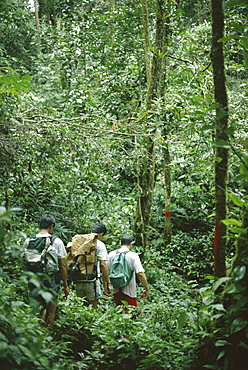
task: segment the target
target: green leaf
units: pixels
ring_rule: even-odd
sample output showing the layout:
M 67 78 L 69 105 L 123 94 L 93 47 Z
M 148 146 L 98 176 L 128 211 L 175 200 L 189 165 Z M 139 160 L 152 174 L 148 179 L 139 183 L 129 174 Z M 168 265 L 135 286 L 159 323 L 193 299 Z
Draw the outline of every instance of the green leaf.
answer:
M 223 159 L 220 157 L 216 157 L 215 160 L 216 163 L 220 163 Z
M 18 365 L 20 365 L 23 359 L 23 356 L 20 350 L 17 345 L 13 345 L 11 343 L 8 347 L 8 350 L 11 354 Z
M 224 110 L 217 110 L 216 114 L 216 118 L 219 120 L 227 116 L 228 114 L 228 112 Z
M 207 216 L 209 217 L 207 218 L 214 217 L 217 215 L 214 213 Z
M 216 125 L 205 125 L 202 127 L 202 131 L 214 130 L 216 127 Z
M 211 369 L 215 370 L 216 368 L 216 366 L 214 365 L 204 365 L 203 367 L 207 369 Z
M 50 292 L 42 291 L 41 294 L 42 298 L 44 299 L 46 303 L 51 302 L 53 300 L 53 296 Z
M 246 229 L 242 228 L 234 227 L 230 227 L 229 230 L 235 233 L 241 234 L 245 234 L 247 231 Z
M 20 77 L 17 73 L 13 72 L 9 72 L 11 73 L 7 76 L 3 74 L 1 75 L 0 76 L 0 93 L 5 93 L 9 94 L 18 95 L 22 92 L 24 92 L 28 91 L 33 84 L 30 82 L 31 76 L 24 76 Z
M 212 316 L 212 320 L 214 321 L 218 320 L 226 314 L 224 311 L 221 311 L 221 313 L 215 314 Z
M 215 304 L 211 306 L 216 310 L 221 311 L 227 312 L 226 311 L 223 305 L 221 304 Z
M 7 341 L 1 341 L 0 339 L 0 354 L 5 352 L 6 348 L 7 350 L 8 345 Z
M 30 350 L 26 347 L 22 345 L 18 345 L 19 348 L 24 354 L 25 355 L 30 359 L 32 359 L 33 356 Z
M 248 176 L 248 168 L 247 164 L 242 163 L 240 168 L 240 172 L 243 176 L 244 175 Z
M 243 207 L 245 204 L 246 203 L 242 201 L 239 196 L 235 195 L 237 194 L 228 193 L 228 194 L 230 197 L 232 201 L 235 205 Z
M 230 277 L 222 277 L 218 279 L 213 286 L 213 291 L 216 291 L 219 287 L 221 284 L 225 283 L 231 279 Z
M 242 330 L 248 325 L 248 321 L 241 318 L 237 318 L 232 322 L 231 327 L 231 334 L 235 333 Z
M 248 57 L 246 56 L 244 56 L 244 64 L 245 68 L 248 68 Z
M 244 277 L 246 273 L 246 266 L 236 266 L 233 271 L 234 282 L 235 281 L 239 281 L 244 278 Z
M 221 347 L 229 344 L 230 343 L 225 340 L 217 340 L 215 344 L 216 347 Z
M 247 0 L 228 0 L 226 4 L 226 7 L 229 8 L 237 6 L 247 5 Z
M 215 144 L 214 145 L 215 147 L 219 147 L 229 149 L 230 147 L 230 145 L 227 141 L 223 140 L 216 140 Z
M 238 293 L 242 292 L 243 288 L 241 289 L 236 286 L 237 285 L 232 284 L 230 285 L 225 289 L 225 293 L 228 294 Z
M 186 311 L 184 311 L 180 313 L 178 321 L 178 330 L 181 330 L 183 327 L 186 321 L 187 314 Z
M 225 219 L 227 220 L 222 220 L 222 224 L 223 223 L 226 225 L 235 225 L 239 227 L 242 226 L 242 222 L 235 219 Z
M 223 357 L 225 355 L 226 351 L 221 351 L 218 356 L 217 359 L 217 361 Z
M 243 47 L 243 48 L 247 50 L 248 48 L 248 37 L 241 37 L 240 40 L 240 42 Z
M 231 309 L 231 313 L 238 311 L 248 303 L 248 297 L 240 295 L 237 299 L 236 302 L 236 304 L 232 305 Z
M 35 287 L 40 288 L 41 285 L 39 279 L 38 281 L 36 277 L 30 279 L 30 283 L 34 285 Z
M 233 135 L 236 130 L 237 129 L 233 126 L 228 127 L 225 131 L 225 133 L 229 136 L 233 136 Z
M 212 275 L 208 275 L 204 278 L 211 280 L 215 279 L 214 278 L 214 276 Z

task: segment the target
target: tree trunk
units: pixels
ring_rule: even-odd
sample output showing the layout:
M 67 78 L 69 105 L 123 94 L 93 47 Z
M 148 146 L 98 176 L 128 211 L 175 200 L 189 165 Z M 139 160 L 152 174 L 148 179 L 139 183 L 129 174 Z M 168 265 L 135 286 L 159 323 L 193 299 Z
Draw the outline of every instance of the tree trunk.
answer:
M 143 247 L 143 252 L 141 256 L 142 257 L 144 256 L 148 242 L 149 229 L 151 213 L 152 201 L 152 194 L 154 186 L 154 169 L 155 165 L 154 158 L 154 142 L 151 137 L 147 137 L 143 143 L 144 149 L 144 153 L 142 161 L 139 166 L 137 177 L 138 191 L 138 196 L 136 212 L 135 226 L 136 244 Z
M 36 44 L 38 54 L 40 54 L 41 50 L 40 45 L 41 41 L 40 43 L 40 30 L 39 13 L 38 15 L 39 11 L 39 7 L 38 0 L 34 0 L 35 19 L 36 27 L 36 35 L 37 33 L 36 41 L 37 39 Z
M 228 338 L 228 342 L 231 343 L 227 352 L 226 356 L 228 359 L 228 365 L 227 370 L 243 370 L 247 362 L 248 348 L 243 345 L 243 343 L 247 343 L 248 311 L 248 235 L 248 206 L 244 207 L 242 227 L 243 231 L 238 238 L 236 255 L 233 262 L 232 276 L 233 294 L 226 294 L 225 306 L 230 314 L 227 316 L 226 325 Z
M 226 219 L 226 191 L 228 160 L 228 155 L 227 142 L 228 138 L 226 132 L 228 121 L 228 105 L 225 81 L 224 61 L 223 52 L 223 43 L 218 41 L 224 34 L 224 23 L 223 0 L 211 0 L 212 10 L 212 63 L 214 76 L 215 100 L 217 104 L 216 115 L 216 121 L 215 144 L 216 148 L 215 155 L 215 208 L 216 215 L 215 220 L 214 259 L 214 271 L 216 277 L 220 277 L 225 276 L 226 271 L 225 264 L 225 258 L 227 227 L 222 221 L 222 220 Z
M 165 9 L 167 0 L 157 0 L 157 9 L 156 32 L 153 57 L 152 59 L 151 76 L 151 80 L 148 86 L 147 101 L 147 110 L 152 110 L 153 100 L 157 98 L 164 98 L 165 80 L 165 59 L 167 48 L 167 36 L 168 26 L 166 22 L 166 13 Z
M 151 80 L 151 67 L 152 63 L 151 52 L 151 46 L 150 33 L 149 24 L 148 11 L 147 0 L 142 0 L 143 23 L 144 29 L 144 40 L 145 54 L 146 68 L 146 72 L 147 84 L 149 87 Z
M 159 0 L 157 4 L 157 16 L 155 48 L 154 61 L 152 71 L 152 76 L 156 75 L 156 71 L 158 71 L 158 75 L 156 79 L 152 80 L 154 86 L 150 85 L 151 91 L 155 92 L 157 98 L 160 98 L 160 102 L 164 99 L 164 95 L 166 83 L 166 57 L 168 46 L 169 20 L 168 12 L 166 10 L 166 0 Z M 167 135 L 168 131 L 167 122 L 163 121 L 163 125 L 162 130 L 164 142 L 163 149 L 164 170 L 165 190 L 165 214 L 164 237 L 166 243 L 170 243 L 171 239 L 171 190 L 170 167 L 170 156 L 167 139 Z M 149 97 L 149 91 L 148 94 Z
M 157 25 L 161 32 L 157 34 L 159 49 L 162 54 L 162 58 L 160 55 L 160 72 L 161 70 L 160 82 L 158 86 L 158 95 L 162 101 L 163 100 L 165 91 L 166 83 L 166 57 L 168 49 L 168 45 L 169 39 L 168 40 L 169 28 L 169 18 L 168 13 L 166 10 L 166 5 L 167 1 L 160 1 L 158 5 L 159 5 L 159 15 Z M 168 128 L 166 119 L 165 117 L 162 123 L 163 126 L 161 131 L 163 136 L 164 142 L 162 149 L 163 153 L 164 171 L 165 195 L 165 209 L 164 238 L 165 242 L 169 244 L 171 240 L 171 180 L 170 159 L 170 155 L 168 143 Z M 166 117 L 166 115 L 163 116 Z
M 143 142 L 144 154 L 137 173 L 138 180 L 137 180 L 139 192 L 138 196 L 136 217 L 135 224 L 136 244 L 143 246 L 143 254 L 144 256 L 148 241 L 152 202 L 152 196 L 154 185 L 154 172 L 155 168 L 154 147 L 154 142 L 153 138 L 157 129 L 157 120 L 155 119 L 154 102 L 162 96 L 163 98 L 165 82 L 165 45 L 166 41 L 165 22 L 165 10 L 166 0 L 157 0 L 157 4 L 156 35 L 155 39 L 154 50 L 151 67 L 151 73 L 147 70 L 148 86 L 146 106 L 147 115 L 145 121 L 145 132 L 147 135 Z M 142 1 L 144 25 L 146 61 L 146 68 L 150 70 L 149 48 L 150 42 L 148 39 L 149 31 L 147 0 Z
M 243 219 L 241 229 L 242 230 L 237 241 L 236 255 L 233 261 L 232 270 L 230 274 L 230 279 L 225 288 L 224 294 L 216 295 L 216 304 L 222 303 L 226 311 L 223 315 L 216 315 L 217 319 L 208 323 L 206 330 L 210 329 L 208 336 L 204 336 L 200 341 L 200 345 L 197 349 L 197 355 L 193 362 L 190 369 L 194 370 L 205 369 L 209 364 L 209 368 L 231 370 L 244 370 L 246 366 L 248 354 L 247 340 L 248 314 L 248 206 L 246 205 L 243 211 Z M 217 342 L 223 345 L 216 345 Z
M 168 143 L 165 143 L 163 147 L 164 166 L 164 170 L 165 190 L 165 213 L 164 238 L 166 243 L 169 244 L 171 241 L 171 188 L 170 167 L 170 155 L 168 147 Z

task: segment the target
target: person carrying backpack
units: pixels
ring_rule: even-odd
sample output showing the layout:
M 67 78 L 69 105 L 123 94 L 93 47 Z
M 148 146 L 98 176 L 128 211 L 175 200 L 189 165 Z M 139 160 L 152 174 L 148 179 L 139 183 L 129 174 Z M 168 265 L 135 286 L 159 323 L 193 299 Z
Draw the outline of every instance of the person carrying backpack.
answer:
M 133 240 L 131 235 L 126 234 L 121 237 L 121 248 L 117 250 L 110 252 L 108 258 L 108 264 L 110 281 L 114 288 L 113 292 L 114 300 L 116 305 L 122 305 L 122 301 L 126 301 L 129 305 L 134 306 L 138 306 L 136 284 L 136 273 L 140 282 L 143 286 L 144 290 L 142 294 L 142 299 L 147 299 L 149 294 L 149 289 L 147 279 L 138 254 L 132 251 L 131 251 Z M 122 269 L 125 269 L 124 276 L 126 273 L 126 280 L 127 286 L 123 283 L 121 278 L 119 278 L 120 275 L 117 267 L 120 260 L 120 255 L 121 253 L 125 254 L 126 261 L 131 271 L 131 275 L 130 277 L 126 267 Z M 123 268 L 120 265 L 119 270 Z
M 97 222 L 92 225 L 91 233 L 96 234 L 97 238 L 96 243 L 96 274 L 94 279 L 90 281 L 80 280 L 74 282 L 75 284 L 76 296 L 87 299 L 85 305 L 92 305 L 95 310 L 98 306 L 98 301 L 101 296 L 100 278 L 100 274 L 102 274 L 102 279 L 104 291 L 106 295 L 110 296 L 109 289 L 109 281 L 107 261 L 108 255 L 107 250 L 105 244 L 101 241 L 102 237 L 106 234 L 107 230 L 106 226 L 101 223 Z
M 52 326 L 55 320 L 56 306 L 56 301 L 60 291 L 60 278 L 63 282 L 64 295 L 67 297 L 69 293 L 69 289 L 67 281 L 67 270 L 65 265 L 66 249 L 61 239 L 51 235 L 54 229 L 56 223 L 54 217 L 48 214 L 43 214 L 39 221 L 39 233 L 26 239 L 24 243 L 24 247 L 23 260 L 25 269 L 28 271 L 34 272 L 41 280 L 44 285 L 52 294 L 54 299 L 54 303 L 50 302 L 47 304 L 40 294 L 37 295 L 37 289 L 34 285 L 30 284 L 31 295 L 41 303 L 43 307 L 41 311 L 41 319 L 45 322 L 47 326 Z

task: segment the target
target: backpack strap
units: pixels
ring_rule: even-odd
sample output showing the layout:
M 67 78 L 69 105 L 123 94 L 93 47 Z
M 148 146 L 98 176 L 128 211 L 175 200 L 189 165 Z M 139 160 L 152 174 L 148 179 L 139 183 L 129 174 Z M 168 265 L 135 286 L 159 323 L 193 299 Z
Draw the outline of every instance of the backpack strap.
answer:
M 48 235 L 50 236 L 45 236 L 42 238 L 46 238 L 46 241 L 49 237 L 50 243 L 46 243 L 45 247 L 43 248 L 42 252 L 45 256 L 45 254 L 47 251 L 50 245 L 53 245 L 54 242 L 57 237 L 58 236 L 52 235 Z M 37 239 L 36 235 L 33 235 L 29 236 L 29 240 L 28 244 L 29 243 L 31 239 Z
M 129 250 L 121 252 L 120 252 L 119 248 L 117 251 L 116 249 L 116 256 L 117 254 L 121 254 L 121 253 L 125 255 L 126 258 L 126 254 L 131 251 Z
M 130 250 L 129 250 L 121 252 L 120 253 L 120 249 L 119 249 L 115 251 L 117 253 L 115 254 L 122 253 L 126 255 L 129 251 L 130 253 Z
M 58 236 L 52 235 L 48 236 L 50 237 L 51 246 L 52 245 L 57 237 Z
M 29 241 L 32 239 L 36 239 L 36 235 L 30 235 L 29 237 L 28 235 Z
M 45 237 L 47 238 L 48 236 L 50 239 L 51 244 L 53 244 L 53 243 L 57 237 L 57 236 L 49 234 L 50 235 Z M 31 235 L 28 237 L 29 239 L 30 242 L 30 239 L 36 239 L 37 238 L 36 235 Z

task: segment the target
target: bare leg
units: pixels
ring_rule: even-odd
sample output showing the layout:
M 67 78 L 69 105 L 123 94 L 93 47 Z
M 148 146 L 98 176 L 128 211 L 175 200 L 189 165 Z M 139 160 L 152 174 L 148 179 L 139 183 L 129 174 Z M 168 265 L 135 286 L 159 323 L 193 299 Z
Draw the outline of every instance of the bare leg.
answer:
M 92 305 L 94 309 L 97 309 L 98 303 L 98 299 L 92 301 L 88 301 L 88 303 Z
M 44 324 L 41 323 L 41 327 L 42 326 L 45 324 L 46 320 L 47 309 L 44 307 L 41 309 L 40 316 L 42 320 L 43 322 L 44 320 Z
M 56 309 L 56 305 L 50 302 L 50 304 L 49 302 L 47 308 L 46 321 L 46 325 L 50 327 L 54 325 L 53 324 L 55 320 Z

